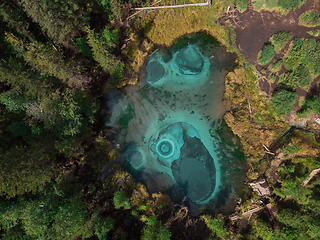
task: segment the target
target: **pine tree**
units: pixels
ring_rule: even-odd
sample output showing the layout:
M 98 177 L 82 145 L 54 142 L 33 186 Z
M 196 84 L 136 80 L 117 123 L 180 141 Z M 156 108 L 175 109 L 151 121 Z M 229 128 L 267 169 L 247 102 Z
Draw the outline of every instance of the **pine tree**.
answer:
M 26 36 L 30 34 L 29 29 L 29 24 L 22 15 L 16 7 L 13 2 L 6 0 L 4 0 L 0 5 L 0 18 L 2 18 L 3 22 L 7 23 L 7 26 L 12 29 L 16 31 L 20 34 Z
M 215 236 L 219 238 L 224 239 L 229 235 L 229 232 L 226 231 L 223 226 L 223 221 L 217 218 L 212 219 L 211 216 L 207 215 L 202 215 L 202 217 L 204 220 L 207 226 L 212 232 L 212 236 L 215 237 Z
M 0 229 L 4 230 L 0 233 L 0 237 L 4 237 L 4 239 L 13 239 L 16 234 L 12 233 L 15 229 L 19 234 L 17 239 L 71 239 L 81 236 L 85 239 L 92 237 L 94 233 L 92 227 L 87 228 L 87 214 L 85 211 L 85 207 L 79 194 L 69 197 L 65 196 L 63 192 L 59 191 L 55 185 L 51 188 L 47 188 L 45 193 L 38 194 L 34 199 L 25 199 L 24 197 L 20 197 L 16 200 L 4 202 L 0 202 Z
M 82 16 L 82 11 L 77 1 L 72 0 L 66 1 L 58 1 L 50 0 L 46 1 L 28 0 L 21 0 L 25 12 L 33 19 L 33 21 L 40 25 L 42 29 L 54 42 L 68 46 L 75 43 L 75 38 L 79 35 L 79 31 L 84 29 L 84 24 Z
M 53 174 L 51 171 L 53 167 L 54 154 L 51 152 L 52 144 L 49 139 L 31 143 L 28 147 L 22 146 L 15 146 L 3 153 L 0 153 L 1 160 L 0 165 L 1 172 L 0 177 L 0 196 L 5 196 L 9 198 L 24 194 L 28 192 L 36 193 L 39 189 L 43 189 L 47 182 L 49 182 Z
M 47 47 L 43 44 L 34 40 L 31 42 L 24 41 L 18 38 L 11 33 L 5 33 L 6 39 L 12 46 L 17 53 L 18 56 L 23 57 L 24 60 L 36 70 L 42 73 L 47 75 L 56 77 L 64 82 L 68 83 L 70 86 L 74 86 L 78 87 L 89 82 L 89 78 L 85 75 L 81 73 L 81 66 L 75 66 L 72 64 L 65 61 L 62 54 L 51 49 Z
M 112 49 L 111 48 L 115 46 L 115 41 L 117 38 L 116 31 L 111 32 L 107 30 L 105 30 L 102 36 L 87 28 L 86 30 L 88 35 L 87 36 L 87 41 L 92 50 L 94 58 L 100 65 L 104 71 L 109 72 L 118 85 L 122 83 L 119 82 L 123 79 L 124 64 L 119 60 L 111 53 Z
M 54 90 L 55 87 L 53 83 L 53 79 L 48 77 L 42 76 L 37 72 L 30 69 L 24 64 L 22 59 L 10 57 L 7 59 L 0 60 L 0 81 L 4 83 L 9 86 L 11 90 L 13 90 L 18 93 L 22 93 L 31 98 L 40 99 L 47 97 L 50 92 Z

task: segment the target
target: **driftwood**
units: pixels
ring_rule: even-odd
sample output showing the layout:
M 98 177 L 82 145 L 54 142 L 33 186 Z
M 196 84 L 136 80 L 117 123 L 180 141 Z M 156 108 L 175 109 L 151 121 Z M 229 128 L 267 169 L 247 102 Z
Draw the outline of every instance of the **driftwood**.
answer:
M 127 18 L 127 20 L 136 15 L 143 11 L 143 9 L 133 14 Z M 160 1 L 155 2 L 149 6 L 151 7 L 158 3 L 159 3 L 163 0 L 158 0 Z
M 242 217 L 248 216 L 248 214 L 250 219 L 252 215 L 252 214 L 261 210 L 262 208 L 263 207 L 258 207 L 256 208 L 255 208 L 243 213 L 241 216 Z M 234 221 L 240 218 L 239 216 L 234 216 L 230 218 L 233 222 Z
M 263 148 L 264 147 L 266 151 L 263 152 L 273 155 L 276 155 L 273 153 L 263 144 Z
M 314 176 L 320 173 L 320 168 L 316 169 L 314 169 L 310 174 L 308 178 L 309 179 L 307 179 L 303 182 L 303 186 L 306 186 L 311 180 Z
M 237 8 L 231 9 L 231 8 L 229 5 L 227 11 L 221 21 L 224 22 L 226 22 L 228 20 L 232 20 L 235 25 L 239 27 L 241 26 L 237 23 L 240 23 L 241 22 L 238 9 Z
M 144 10 L 157 9 L 174 8 L 188 7 L 195 6 L 210 6 L 211 4 L 211 0 L 206 0 L 206 2 L 204 3 L 188 4 L 177 5 L 161 6 L 153 6 L 147 7 L 135 8 L 131 8 L 134 10 Z

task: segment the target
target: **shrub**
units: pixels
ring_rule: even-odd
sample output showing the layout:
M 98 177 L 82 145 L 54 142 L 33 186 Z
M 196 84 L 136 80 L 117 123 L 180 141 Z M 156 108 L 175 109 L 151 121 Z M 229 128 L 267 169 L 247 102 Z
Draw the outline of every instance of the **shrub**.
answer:
M 257 236 L 259 236 L 259 239 L 267 240 L 271 239 L 272 233 L 273 235 L 272 227 L 265 222 L 264 222 L 259 219 L 260 220 L 255 221 L 253 225 L 252 223 L 252 232 Z
M 292 71 L 283 73 L 280 77 L 280 84 L 284 85 L 284 87 L 291 89 L 295 88 L 296 83 L 297 84 L 301 87 L 305 87 L 308 86 L 311 81 L 311 77 L 309 72 L 307 68 L 302 65 L 300 65 Z
M 307 39 L 295 38 L 292 44 L 292 46 L 287 54 L 284 58 L 284 63 L 285 67 L 289 70 L 293 70 L 299 66 L 301 64 L 308 68 L 309 72 L 313 75 L 317 75 L 320 74 L 320 42 L 315 40 L 316 39 Z
M 274 82 L 276 81 L 276 75 L 274 74 L 270 74 L 268 78 L 269 81 L 273 83 Z
M 311 81 L 311 77 L 309 72 L 307 68 L 302 65 L 299 65 L 294 71 L 294 75 L 297 80 L 297 84 L 298 82 L 299 86 L 304 87 L 308 86 Z
M 145 219 L 145 225 L 142 231 L 142 234 L 141 239 L 144 240 L 169 240 L 171 236 L 171 234 L 167 227 L 166 227 L 159 221 L 158 221 L 156 216 L 152 216 Z
M 236 0 L 235 3 L 235 4 L 238 8 L 242 9 L 242 10 L 247 8 L 248 4 L 248 1 L 244 0 Z
M 283 62 L 281 60 L 277 60 L 279 61 L 276 61 L 269 65 L 269 71 L 274 72 L 272 73 L 277 72 L 282 68 Z
M 267 45 L 265 45 L 262 50 L 258 55 L 258 63 L 262 65 L 264 65 L 270 62 L 270 61 L 273 57 L 274 59 L 275 53 L 273 45 L 269 44 Z
M 218 238 L 225 239 L 226 236 L 229 235 L 229 231 L 228 233 L 223 226 L 223 221 L 217 218 L 212 219 L 210 216 L 206 215 L 202 215 L 202 217 L 204 220 L 207 226 L 212 232 L 212 237 L 213 237 L 217 236 Z
M 282 90 L 276 92 L 273 96 L 272 98 L 272 102 L 277 112 L 282 115 L 285 115 L 291 112 L 293 108 L 293 104 L 294 104 L 297 98 L 297 94 L 292 92 L 290 92 L 284 89 L 280 89 Z
M 316 26 L 320 24 L 320 15 L 317 11 L 313 10 L 306 12 L 300 15 L 299 20 L 299 25 L 307 26 L 308 27 L 312 27 Z
M 299 112 L 298 117 L 302 118 L 306 117 L 312 113 L 313 112 L 318 112 L 316 113 L 320 114 L 320 95 L 315 95 L 317 96 L 312 96 L 314 97 L 310 99 L 306 99 L 306 100 L 303 106 L 302 105 L 302 110 Z
M 270 37 L 270 41 L 274 46 L 276 52 L 278 52 L 284 48 L 284 47 L 292 37 L 292 33 L 288 32 L 290 33 L 282 32 L 282 31 L 278 33 L 273 35 L 274 36 Z
M 129 199 L 123 190 L 120 190 L 114 193 L 113 202 L 116 209 L 119 209 L 123 207 L 126 209 L 129 209 L 130 207 L 130 201 Z
M 316 37 L 320 36 L 320 30 L 316 29 L 306 32 L 311 35 Z
M 93 218 L 95 234 L 98 238 L 100 240 L 108 239 L 108 233 L 113 229 L 116 222 L 116 220 L 112 219 L 109 215 L 106 219 L 100 217 L 96 214 L 94 214 Z
M 296 81 L 293 76 L 293 72 L 291 70 L 290 72 L 286 72 L 280 75 L 279 84 L 280 87 L 283 88 L 290 89 L 294 89 L 296 84 Z
M 281 8 L 286 9 L 293 9 L 298 8 L 301 4 L 302 1 L 300 0 L 279 0 L 279 2 L 278 3 Z

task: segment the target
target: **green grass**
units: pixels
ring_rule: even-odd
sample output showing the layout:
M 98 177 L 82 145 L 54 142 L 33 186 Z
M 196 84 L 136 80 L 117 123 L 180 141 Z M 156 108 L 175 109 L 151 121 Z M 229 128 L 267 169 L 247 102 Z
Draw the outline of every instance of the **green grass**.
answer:
M 265 2 L 265 0 L 257 0 L 253 1 L 254 10 L 257 11 L 259 11 L 262 7 Z
M 278 2 L 278 0 L 266 0 L 266 7 L 270 9 L 276 8 L 279 7 Z

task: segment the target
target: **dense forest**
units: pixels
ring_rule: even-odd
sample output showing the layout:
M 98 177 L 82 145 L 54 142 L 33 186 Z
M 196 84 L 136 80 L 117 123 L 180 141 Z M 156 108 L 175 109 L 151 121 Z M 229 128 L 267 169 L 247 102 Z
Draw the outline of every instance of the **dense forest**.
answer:
M 320 16 L 316 8 L 320 6 L 316 1 L 286 0 L 230 0 L 212 1 L 211 6 L 139 11 L 132 8 L 154 5 L 160 6 L 204 2 L 195 0 L 154 1 L 148 0 L 3 0 L 0 4 L 0 174 L 0 239 L 210 239 L 320 239 L 320 190 L 320 179 L 317 175 L 320 164 L 320 123 L 312 120 L 320 117 L 320 45 L 319 34 Z M 111 129 L 104 125 L 100 115 L 104 102 L 104 95 L 108 89 L 137 83 L 140 68 L 153 51 L 162 46 L 170 46 L 182 35 L 203 31 L 215 37 L 229 52 L 237 53 L 237 67 L 226 76 L 224 98 L 230 106 L 222 121 L 222 126 L 233 132 L 240 141 L 242 150 L 249 167 L 246 182 L 253 182 L 262 178 L 266 179 L 271 193 L 266 196 L 257 195 L 248 186 L 237 198 L 237 205 L 232 215 L 204 209 L 199 217 L 191 216 L 186 205 L 173 202 L 166 194 L 149 192 L 146 187 L 117 164 L 112 165 L 104 179 L 98 174 L 103 166 L 116 160 L 119 155 L 118 149 L 108 137 Z M 305 4 L 312 7 L 299 15 L 296 22 L 307 29 L 309 37 L 297 35 L 285 30 L 275 32 L 264 41 L 254 60 L 250 60 L 239 47 L 237 32 L 242 14 L 247 11 L 271 10 L 284 17 Z M 259 206 L 259 211 L 245 218 L 245 212 Z M 270 85 L 271 90 L 265 93 L 259 82 Z M 236 15 L 228 15 L 229 9 L 236 10 Z

